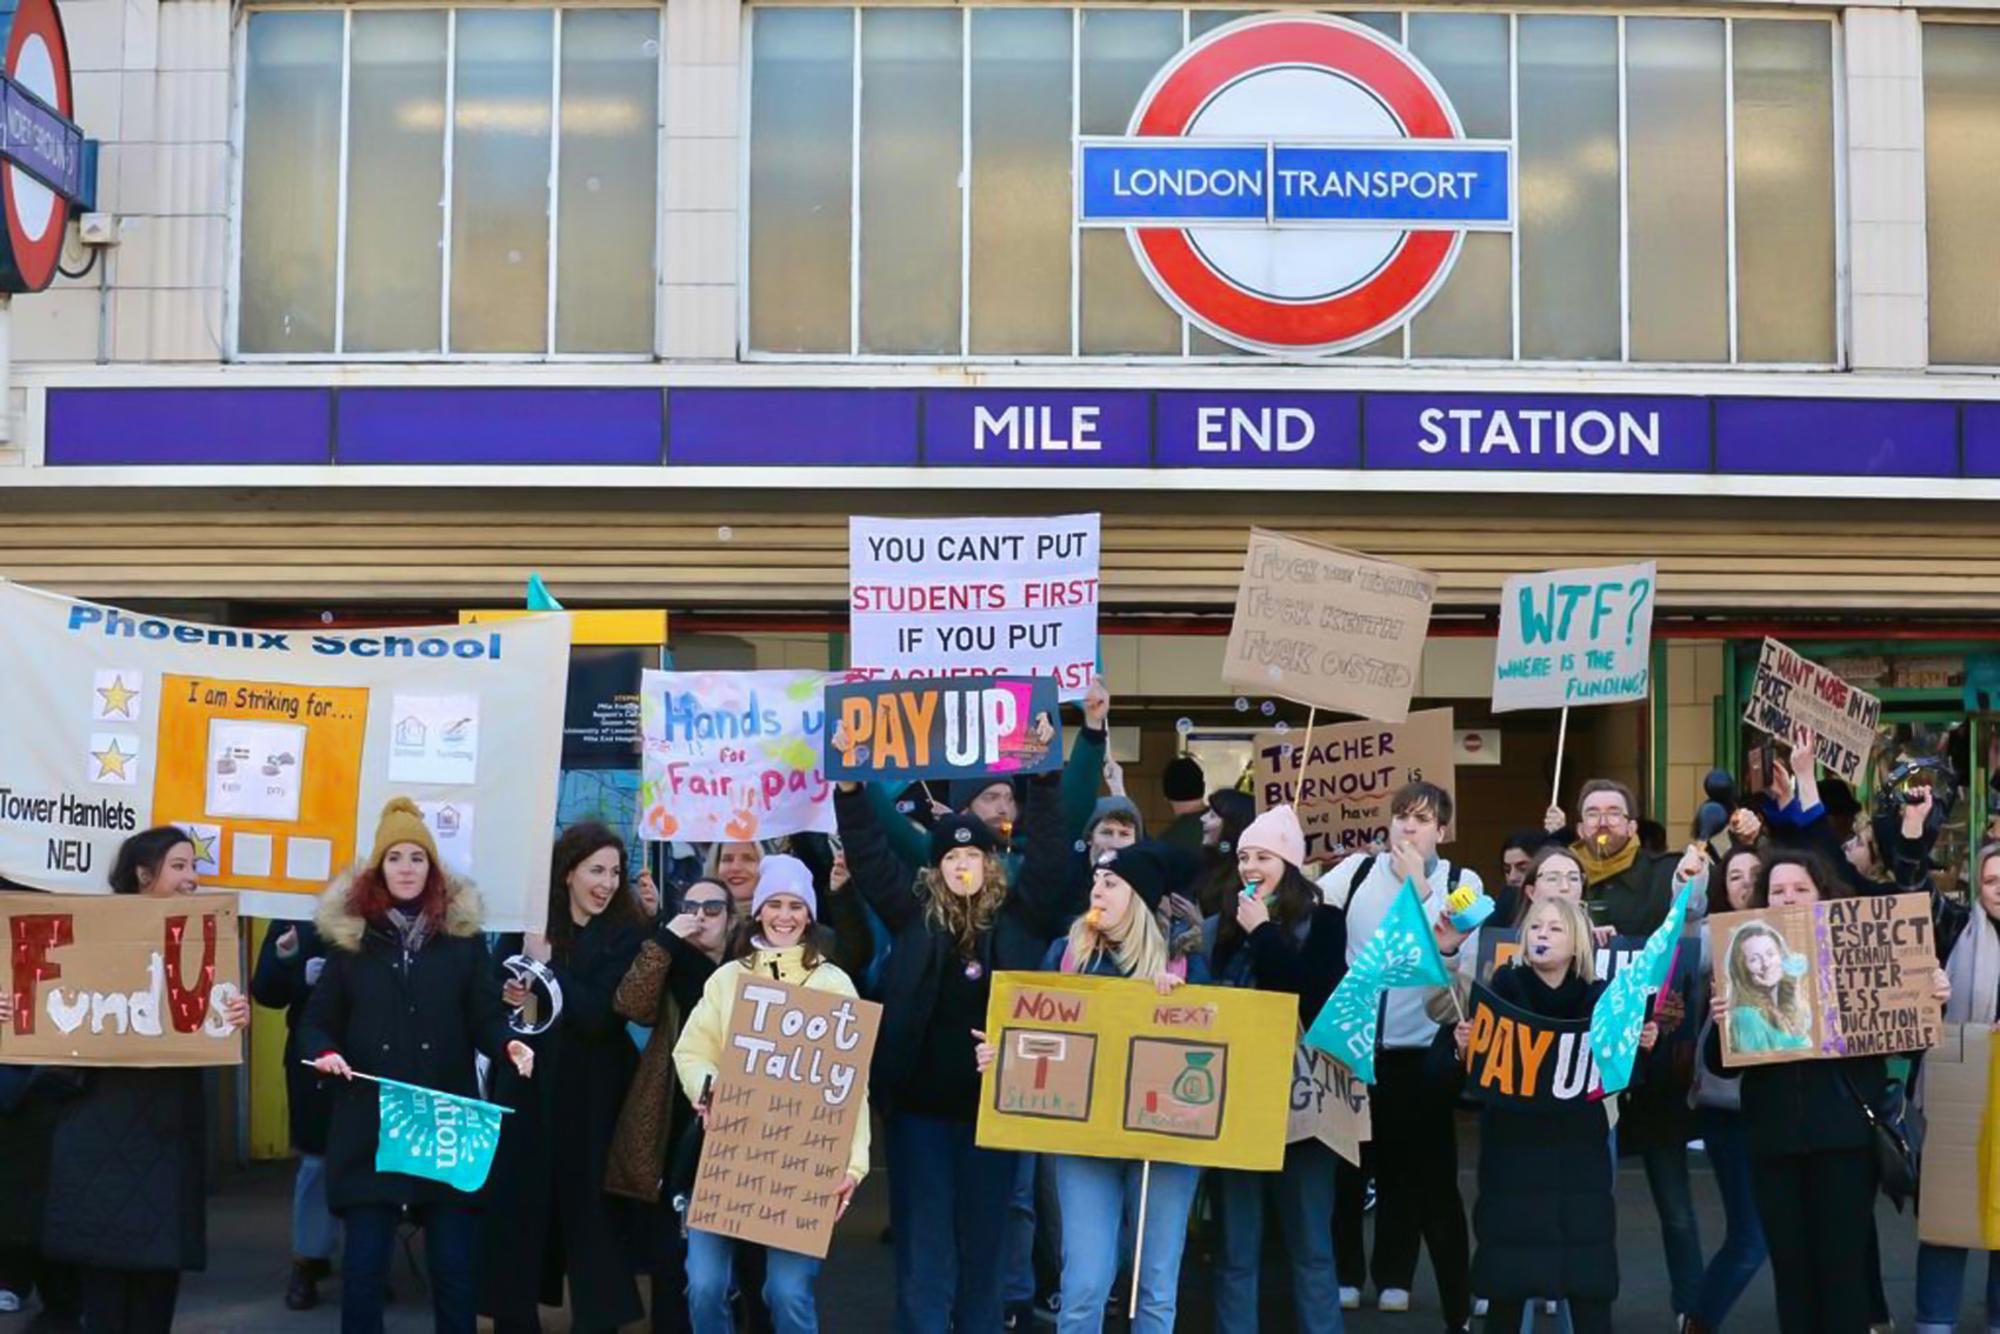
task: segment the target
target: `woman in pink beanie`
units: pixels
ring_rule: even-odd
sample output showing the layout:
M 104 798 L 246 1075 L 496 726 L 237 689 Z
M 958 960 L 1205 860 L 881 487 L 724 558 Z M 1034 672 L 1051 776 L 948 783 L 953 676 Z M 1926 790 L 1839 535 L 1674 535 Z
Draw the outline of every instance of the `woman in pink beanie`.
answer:
M 1346 970 L 1346 922 L 1343 910 L 1324 903 L 1316 886 L 1304 875 L 1305 837 L 1293 806 L 1281 805 L 1256 818 L 1237 841 L 1237 868 L 1244 887 L 1207 932 L 1215 944 L 1211 969 L 1215 984 L 1284 992 L 1297 996 L 1300 1021 L 1310 1025 Z M 1333 1238 L 1335 1154 L 1316 1139 L 1288 1145 L 1281 1172 L 1216 1171 L 1213 1178 L 1222 1236 L 1216 1288 L 1216 1328 L 1224 1334 L 1252 1334 L 1258 1327 L 1258 1276 L 1267 1191 L 1273 1191 L 1291 1271 L 1295 1308 L 1302 1334 L 1337 1334 L 1342 1326 Z

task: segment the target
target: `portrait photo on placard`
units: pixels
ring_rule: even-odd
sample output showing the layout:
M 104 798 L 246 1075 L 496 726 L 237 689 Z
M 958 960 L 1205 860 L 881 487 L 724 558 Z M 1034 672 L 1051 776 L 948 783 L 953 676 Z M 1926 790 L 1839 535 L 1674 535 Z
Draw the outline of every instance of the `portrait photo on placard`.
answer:
M 1722 1035 L 1725 1060 L 1733 1065 L 1795 1059 L 1812 1048 L 1815 1034 L 1814 991 L 1809 939 L 1803 929 L 1795 935 L 1780 926 L 1790 927 L 1790 916 L 1772 916 L 1740 921 L 1727 930 L 1719 984 L 1729 1007 Z

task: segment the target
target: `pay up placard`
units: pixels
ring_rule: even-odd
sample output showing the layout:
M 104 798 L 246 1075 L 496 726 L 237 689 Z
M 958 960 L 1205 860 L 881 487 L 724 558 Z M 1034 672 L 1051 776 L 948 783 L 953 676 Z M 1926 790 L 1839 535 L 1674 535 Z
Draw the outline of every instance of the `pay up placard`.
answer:
M 1729 1016 L 1720 1030 L 1725 1067 L 1909 1052 L 1937 1044 L 1942 1026 L 1941 1005 L 1931 997 L 1937 961 L 1927 895 L 1907 894 L 1840 899 L 1710 917 L 1707 926 L 1715 994 L 1725 997 Z
M 740 1240 L 822 1258 L 827 1254 L 853 1140 L 865 1117 L 868 1070 L 879 1027 L 881 1005 L 747 974 L 740 982 L 717 1078 L 688 1216 L 688 1227 Z
M 14 1004 L 14 1021 L 0 1030 L 0 1064 L 51 1064 L 142 1067 L 232 1065 L 242 1060 L 242 1037 L 223 1020 L 223 1005 L 241 994 L 236 895 L 207 893 L 171 897 L 0 893 L 0 919 L 5 925 L 5 979 Z
M 1399 722 L 1407 717 L 1438 582 L 1432 574 L 1269 530 L 1252 529 L 1221 676 L 1225 683 L 1367 718 Z
M 1650 693 L 1649 662 L 1656 575 L 1653 561 L 1630 565 L 1558 570 L 1508 577 L 1502 589 L 1492 697 L 1494 712 L 1642 700 Z
M 1290 1114 L 1298 999 L 1290 994 L 1190 985 L 1162 997 L 1150 981 L 1065 974 L 1001 972 L 994 974 L 986 1029 L 999 1053 L 984 1077 L 976 1140 L 982 1147 L 1269 1171 L 1281 1167 Z
M 1820 764 L 1852 785 L 1875 746 L 1881 709 L 1880 700 L 1805 658 L 1773 638 L 1764 640 L 1743 721 L 1760 730 L 1791 742 L 1803 726 L 1815 734 L 1814 755 Z
M 1061 767 L 1063 757 L 1057 689 L 1052 677 L 980 677 L 828 685 L 825 696 L 827 717 L 840 728 L 846 749 L 834 746 L 834 727 L 828 727 L 825 774 L 832 781 L 903 781 L 1046 772 Z M 1046 742 L 1037 734 L 1036 721 L 1046 717 L 1052 733 Z
M 1254 800 L 1259 814 L 1282 804 L 1294 803 L 1305 835 L 1307 860 L 1335 858 L 1388 839 L 1389 800 L 1400 787 L 1412 781 L 1429 781 L 1455 797 L 1454 730 L 1452 709 L 1418 711 L 1401 723 L 1360 722 L 1313 728 L 1309 738 L 1303 729 L 1261 732 L 1254 738 Z M 1440 839 L 1450 842 L 1454 831 L 1447 827 Z
M 1467 1005 L 1471 1032 L 1463 1060 L 1467 1073 L 1466 1092 L 1477 1099 L 1529 1105 L 1545 1109 L 1580 1106 L 1603 1096 L 1589 1037 L 1589 1018 L 1558 1021 L 1507 1003 L 1483 985 L 1474 984 Z

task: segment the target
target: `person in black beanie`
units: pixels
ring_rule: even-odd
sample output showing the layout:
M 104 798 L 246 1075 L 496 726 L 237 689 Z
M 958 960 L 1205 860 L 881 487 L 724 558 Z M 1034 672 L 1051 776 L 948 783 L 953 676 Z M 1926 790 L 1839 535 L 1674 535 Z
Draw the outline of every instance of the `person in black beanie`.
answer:
M 1172 821 L 1160 835 L 1160 841 L 1198 855 L 1203 845 L 1203 822 L 1209 809 L 1205 776 L 1198 762 L 1190 756 L 1181 755 L 1169 763 L 1162 776 L 1162 790 L 1173 816 Z

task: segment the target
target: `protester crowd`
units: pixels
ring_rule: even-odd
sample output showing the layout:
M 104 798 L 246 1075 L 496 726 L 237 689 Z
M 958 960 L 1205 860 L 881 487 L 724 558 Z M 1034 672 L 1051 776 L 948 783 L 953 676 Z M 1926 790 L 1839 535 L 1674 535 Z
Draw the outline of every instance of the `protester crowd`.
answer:
M 1882 1170 L 1877 1121 L 1899 1121 L 1903 1084 L 1882 1056 L 1724 1068 L 1717 1025 L 1783 1032 L 1783 981 L 1766 1003 L 1711 997 L 1700 930 L 1653 1011 L 1631 1089 L 1554 1114 L 1481 1107 L 1478 1191 L 1469 1216 L 1457 1169 L 1467 1026 L 1454 1018 L 1478 956 L 1477 932 L 1456 927 L 1445 899 L 1483 879 L 1439 852 L 1453 799 L 1424 781 L 1394 794 L 1386 844 L 1315 866 L 1291 806 L 1255 813 L 1250 797 L 1181 758 L 1166 773 L 1172 823 L 1153 838 L 1127 794 L 1106 794 L 1108 693 L 1095 683 L 1061 772 L 890 790 L 841 783 L 834 798 L 839 834 L 717 846 L 683 884 L 634 873 L 619 835 L 595 823 L 565 829 L 554 844 L 543 931 L 489 939 L 475 885 L 448 872 L 413 802 L 389 801 L 364 859 L 328 886 L 310 923 L 272 924 L 254 972 L 254 998 L 285 1013 L 292 1139 L 298 1155 L 287 1306 L 313 1307 L 336 1264 L 343 1330 L 381 1330 L 390 1259 L 402 1229 L 421 1227 L 437 1330 L 463 1334 L 484 1314 L 501 1334 L 538 1329 L 539 1308 L 568 1304 L 573 1330 L 605 1332 L 646 1317 L 655 1331 L 816 1330 L 816 1259 L 686 1228 L 685 1208 L 734 999 L 745 977 L 768 977 L 884 1005 L 863 1118 L 839 1192 L 842 1209 L 873 1166 L 888 1170 L 898 1331 L 1099 1330 L 1113 1306 L 1149 1334 L 1173 1329 L 1191 1225 L 1210 1229 L 1216 1329 L 1254 1332 L 1266 1245 L 1282 1250 L 1296 1327 L 1323 1334 L 1364 1303 L 1409 1312 L 1419 1256 L 1428 1253 L 1441 1308 L 1411 1323 L 1514 1333 L 1551 1314 L 1581 1332 L 1613 1328 L 1621 1280 L 1613 1192 L 1621 1157 L 1643 1163 L 1681 1329 L 1716 1330 L 1768 1262 L 1783 1334 L 1857 1334 L 1889 1324 L 1872 1209 Z M 1388 993 L 1371 1089 L 1373 1136 L 1355 1167 L 1314 1139 L 1290 1145 L 1274 1173 L 1153 1164 L 1143 1193 L 1138 1162 L 986 1149 L 975 1138 L 993 974 L 1018 969 L 1132 979 L 1166 994 L 1190 983 L 1284 993 L 1309 1026 L 1406 886 L 1417 895 L 1455 984 Z M 1771 788 L 1677 852 L 1645 846 L 1631 791 L 1601 778 L 1505 844 L 1490 925 L 1518 927 L 1523 946 L 1489 983 L 1511 1005 L 1555 1019 L 1587 1018 L 1602 992 L 1596 944 L 1654 931 L 1686 887 L 1693 916 L 1862 895 L 1931 892 L 1938 953 L 1934 993 L 1953 1022 L 2000 1021 L 2000 846 L 1980 850 L 1969 905 L 1932 884 L 1929 791 L 1859 827 L 1820 786 L 1804 736 Z M 0 1066 L 0 1311 L 38 1300 L 51 1327 L 120 1334 L 171 1330 L 180 1273 L 203 1268 L 206 1105 L 198 1071 Z M 358 1073 L 493 1100 L 509 1108 L 488 1183 L 477 1194 L 377 1168 L 378 1097 Z M 178 828 L 132 836 L 111 878 L 117 893 L 167 896 L 195 890 L 194 850 Z M 1967 1253 L 1925 1245 L 1917 1258 L 1919 1330 L 1954 1327 Z M 1726 1234 L 1711 1254 L 1695 1227 L 1689 1142 L 1703 1145 L 1725 1205 Z M 519 1022 L 547 1001 L 537 976 L 560 984 L 553 1023 Z M 2000 1264 L 1988 1256 L 1989 1320 L 2000 1321 Z M 1362 1221 L 1371 1182 L 1376 1202 L 1370 1255 Z

